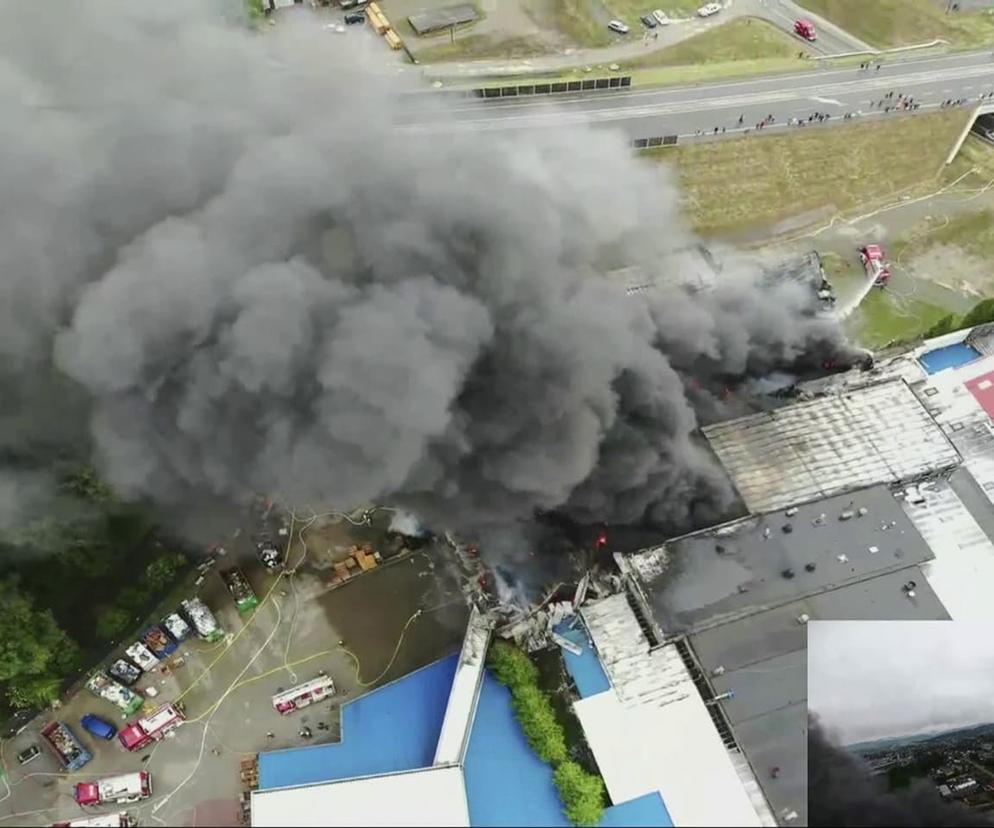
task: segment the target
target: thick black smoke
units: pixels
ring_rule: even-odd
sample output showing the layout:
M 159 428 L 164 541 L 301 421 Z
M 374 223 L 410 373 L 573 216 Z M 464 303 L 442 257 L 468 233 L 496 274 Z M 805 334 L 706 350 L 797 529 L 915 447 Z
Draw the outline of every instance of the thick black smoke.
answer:
M 810 299 L 799 286 L 761 287 L 749 266 L 726 263 L 719 289 L 692 295 L 677 287 L 632 297 L 602 274 L 607 260 L 680 281 L 679 251 L 693 242 L 679 216 L 677 193 L 663 169 L 631 158 L 620 134 L 582 130 L 517 133 L 416 131 L 397 123 L 429 108 L 436 124 L 450 117 L 435 103 L 398 100 L 407 78 L 381 71 L 388 51 L 364 33 L 334 34 L 306 14 L 256 35 L 226 19 L 227 4 L 205 0 L 136 3 L 132 0 L 7 0 L 0 40 L 0 354 L 12 375 L 11 389 L 52 371 L 82 388 L 86 404 L 57 406 L 59 416 L 87 425 L 97 466 L 120 493 L 176 503 L 265 492 L 289 502 L 344 506 L 392 499 L 447 525 L 495 523 L 558 507 L 581 520 L 679 520 L 699 504 L 719 508 L 733 497 L 725 478 L 692 437 L 715 378 L 757 376 L 809 353 L 838 347 L 835 329 L 800 313 Z
M 926 828 L 945 826 L 992 826 L 993 821 L 961 804 L 944 802 L 939 796 L 934 785 L 924 780 L 915 781 L 908 789 L 897 792 L 887 792 L 881 779 L 873 778 L 857 758 L 832 742 L 813 716 L 809 724 L 808 768 L 809 780 L 809 825 L 814 826 L 831 826 L 838 828 L 865 826 L 919 826 Z

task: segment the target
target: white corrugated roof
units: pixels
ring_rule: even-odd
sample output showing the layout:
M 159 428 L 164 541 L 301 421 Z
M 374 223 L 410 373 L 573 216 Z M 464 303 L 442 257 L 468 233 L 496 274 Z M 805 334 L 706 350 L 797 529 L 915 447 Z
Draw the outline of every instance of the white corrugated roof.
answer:
M 432 768 L 402 773 L 358 778 L 338 782 L 252 792 L 251 807 L 252 825 L 258 828 L 286 826 L 451 826 L 458 828 L 469 825 L 468 808 L 462 770 L 459 766 L 438 766 Z
M 959 454 L 903 380 L 891 380 L 707 427 L 702 431 L 731 477 L 749 510 L 758 514 L 880 483 L 899 483 L 959 464 Z
M 676 647 L 670 644 L 651 651 L 624 594 L 618 594 L 586 606 L 581 613 L 614 688 L 575 703 L 574 707 L 613 802 L 625 802 L 655 791 L 659 792 L 676 827 L 721 825 L 760 826 L 762 822 Z
M 485 660 L 493 624 L 474 606 L 471 613 L 458 664 L 452 684 L 434 759 L 435 766 L 463 762 L 468 742 L 485 667 Z

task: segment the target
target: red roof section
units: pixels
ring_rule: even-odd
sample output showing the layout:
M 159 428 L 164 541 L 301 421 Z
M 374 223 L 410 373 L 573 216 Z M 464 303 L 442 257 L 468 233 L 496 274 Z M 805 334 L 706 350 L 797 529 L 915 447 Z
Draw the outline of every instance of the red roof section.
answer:
M 966 382 L 965 385 L 988 415 L 994 418 L 994 372 L 987 373 Z

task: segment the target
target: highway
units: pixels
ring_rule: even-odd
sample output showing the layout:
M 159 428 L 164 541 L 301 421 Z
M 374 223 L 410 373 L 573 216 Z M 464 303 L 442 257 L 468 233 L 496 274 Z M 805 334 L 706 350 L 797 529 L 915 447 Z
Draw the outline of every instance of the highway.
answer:
M 920 106 L 917 113 L 938 110 L 947 99 L 965 99 L 974 104 L 994 92 L 994 55 L 986 51 L 884 59 L 880 69 L 840 68 L 692 86 L 593 92 L 554 96 L 481 100 L 458 98 L 440 112 L 429 114 L 415 106 L 402 114 L 402 130 L 433 134 L 460 131 L 476 132 L 559 127 L 571 124 L 588 124 L 621 130 L 631 139 L 673 135 L 692 140 L 714 135 L 715 127 L 727 137 L 750 130 L 770 115 L 774 116 L 773 128 L 786 128 L 789 119 L 806 119 L 816 112 L 829 114 L 828 124 L 841 121 L 846 112 L 857 118 L 887 117 L 880 103 L 889 91 L 912 97 Z

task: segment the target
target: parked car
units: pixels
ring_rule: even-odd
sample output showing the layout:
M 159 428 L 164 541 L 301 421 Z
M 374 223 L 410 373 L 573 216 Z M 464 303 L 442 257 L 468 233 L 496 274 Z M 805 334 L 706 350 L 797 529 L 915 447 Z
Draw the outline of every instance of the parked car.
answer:
M 658 24 L 657 19 L 651 14 L 642 15 L 640 19 L 645 27 L 650 29 L 655 28 Z
M 661 26 L 667 26 L 671 22 L 666 13 L 662 9 L 657 9 L 652 13 L 657 22 Z
M 32 745 L 17 754 L 17 760 L 19 764 L 23 765 L 28 763 L 35 759 L 41 752 L 40 748 L 36 745 Z
M 717 3 L 709 3 L 699 8 L 697 14 L 701 17 L 708 17 L 718 13 L 722 10 L 722 6 Z
M 344 20 L 345 24 L 349 25 L 365 23 L 366 18 L 365 14 L 358 12 L 356 13 L 350 13 L 345 15 Z
M 626 34 L 630 31 L 628 25 L 619 20 L 611 20 L 608 24 L 608 28 L 620 34 Z
M 92 714 L 86 714 L 79 719 L 81 725 L 86 731 L 99 738 L 106 740 L 111 740 L 117 735 L 117 728 L 109 722 L 99 716 Z

